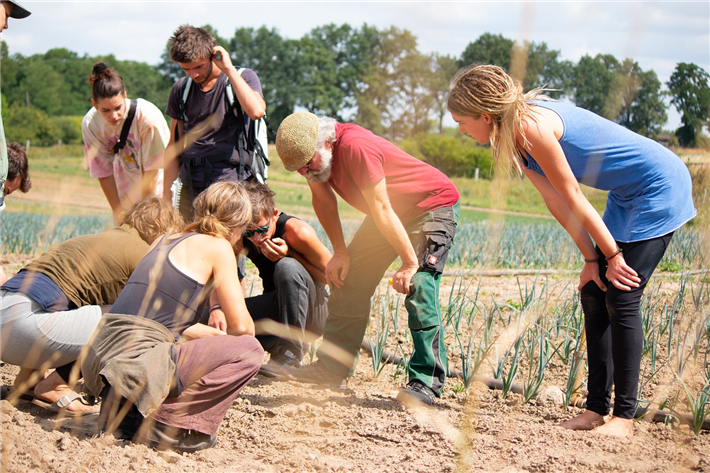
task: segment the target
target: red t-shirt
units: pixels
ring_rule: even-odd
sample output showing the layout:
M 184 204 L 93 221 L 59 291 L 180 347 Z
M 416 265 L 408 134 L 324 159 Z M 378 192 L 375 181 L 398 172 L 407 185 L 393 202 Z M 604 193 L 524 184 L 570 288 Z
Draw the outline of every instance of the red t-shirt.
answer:
M 369 187 L 384 178 L 392 208 L 402 221 L 407 221 L 424 213 L 455 204 L 459 199 L 459 192 L 445 174 L 430 165 L 404 152 L 388 141 L 355 124 L 337 124 L 336 125 L 336 142 L 333 147 L 333 158 L 332 171 L 329 183 L 337 194 L 341 196 L 347 203 L 366 214 L 372 215 L 361 190 Z

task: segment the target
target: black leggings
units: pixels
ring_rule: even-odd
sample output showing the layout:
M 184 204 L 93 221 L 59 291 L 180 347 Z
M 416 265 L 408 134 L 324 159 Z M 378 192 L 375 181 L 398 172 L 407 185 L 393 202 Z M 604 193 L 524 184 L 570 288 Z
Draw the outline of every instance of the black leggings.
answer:
M 639 310 L 640 300 L 650 277 L 663 256 L 670 242 L 673 232 L 661 237 L 630 243 L 617 243 L 623 251 L 623 256 L 627 264 L 636 271 L 641 279 L 640 286 L 629 291 L 620 290 L 607 281 L 606 274 L 607 264 L 598 246 L 596 250 L 600 257 L 600 276 L 607 288 L 606 293 L 599 289 L 595 282 L 590 282 L 583 287 L 581 293 L 581 302 L 585 319 L 589 368 L 587 409 L 602 415 L 608 414 L 610 409 L 612 382 L 615 388 L 614 416 L 629 419 L 633 418 L 636 406 L 640 366 L 643 344 L 643 329 Z

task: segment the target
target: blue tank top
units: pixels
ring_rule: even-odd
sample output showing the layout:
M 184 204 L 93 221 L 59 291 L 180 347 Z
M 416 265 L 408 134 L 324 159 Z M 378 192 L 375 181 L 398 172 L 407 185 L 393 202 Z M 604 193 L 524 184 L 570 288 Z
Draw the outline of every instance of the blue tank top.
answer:
M 177 340 L 185 329 L 199 322 L 209 292 L 207 287 L 184 274 L 172 264 L 168 255 L 176 245 L 187 238 L 197 234 L 189 233 L 171 240 L 166 236 L 143 258 L 134 271 L 110 311 L 111 313 L 133 315 L 154 320 L 167 328 Z
M 564 127 L 563 134 L 559 141 L 572 171 L 578 182 L 593 188 L 609 191 L 603 220 L 615 240 L 622 242 L 634 242 L 662 236 L 676 230 L 697 215 L 692 200 L 692 184 L 690 174 L 686 166 L 678 156 L 655 141 L 637 134 L 590 111 L 568 104 L 556 102 L 540 101 L 534 105 L 554 111 L 562 120 Z M 544 176 L 542 169 L 530 154 L 526 152 L 526 168 Z

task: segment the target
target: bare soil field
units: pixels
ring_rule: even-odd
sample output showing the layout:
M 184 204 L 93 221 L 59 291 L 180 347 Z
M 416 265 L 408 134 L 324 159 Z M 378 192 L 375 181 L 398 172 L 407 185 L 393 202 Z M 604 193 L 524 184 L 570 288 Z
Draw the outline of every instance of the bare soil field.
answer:
M 469 390 L 461 390 L 459 380 L 450 379 L 441 398 L 430 408 L 407 408 L 394 399 L 405 380 L 390 364 L 375 378 L 370 356 L 361 354 L 357 369 L 346 390 L 336 391 L 257 375 L 237 398 L 219 428 L 217 447 L 192 454 L 155 451 L 147 447 L 96 434 L 96 418 L 62 419 L 26 401 L 0 401 L 1 451 L 1 472 L 51 471 L 64 473 L 73 472 L 159 471 L 164 472 L 475 472 L 710 472 L 710 435 L 706 430 L 696 437 L 687 426 L 640 421 L 635 424 L 633 439 L 612 438 L 560 429 L 554 425 L 582 411 L 571 406 L 567 411 L 555 404 L 536 400 L 526 404 L 520 394 L 510 394 L 504 399 L 499 392 L 474 383 Z M 532 276 L 510 276 L 481 278 L 482 298 L 504 299 L 518 293 L 519 283 L 532 283 Z M 563 390 L 568 368 L 550 365 L 542 387 L 555 386 Z M 18 368 L 6 364 L 1 370 L 2 384 L 11 384 Z M 2 261 L 6 272 L 12 275 L 23 262 L 17 258 Z M 461 370 L 460 356 L 450 347 L 449 358 L 453 370 Z M 663 284 L 669 294 L 676 290 L 671 279 Z M 568 275 L 559 276 L 557 287 L 563 286 Z M 448 294 L 447 282 L 445 276 L 441 294 Z
M 467 391 L 458 379 L 449 379 L 441 398 L 431 408 L 407 408 L 394 399 L 406 380 L 395 366 L 389 365 L 375 378 L 371 358 L 363 353 L 347 390 L 335 391 L 289 381 L 279 381 L 258 375 L 244 389 L 219 427 L 217 447 L 193 454 L 154 451 L 148 447 L 97 435 L 96 418 L 62 419 L 26 401 L 0 401 L 0 471 L 5 472 L 345 472 L 502 472 L 506 473 L 537 472 L 710 472 L 710 432 L 704 430 L 697 437 L 686 425 L 637 421 L 632 439 L 605 437 L 586 432 L 565 431 L 554 426 L 582 411 L 576 407 L 565 408 L 538 398 L 526 403 L 519 393 L 506 396 L 475 382 Z M 29 208 L 35 203 L 54 201 L 57 211 L 105 212 L 109 209 L 96 183 L 70 179 L 52 180 L 37 172 L 35 188 L 28 194 L 11 197 Z M 474 289 L 480 282 L 480 299 L 484 304 L 516 298 L 521 284 L 532 284 L 536 276 L 500 270 L 497 276 L 477 275 L 471 270 L 466 277 Z M 547 368 L 542 388 L 555 387 L 564 391 L 569 367 L 553 362 Z M 665 392 L 671 377 L 668 368 L 657 381 L 644 387 L 644 399 L 656 399 Z M 31 259 L 26 255 L 2 255 L 0 262 L 8 275 L 13 275 Z M 677 277 L 656 275 L 652 281 L 662 279 L 660 296 L 670 300 L 678 291 Z M 550 276 L 558 287 L 576 288 L 576 274 L 562 273 Z M 18 368 L 6 364 L 0 370 L 2 385 L 11 385 Z M 450 369 L 463 369 L 459 350 L 449 343 Z M 441 292 L 443 306 L 454 282 L 450 276 L 444 276 Z M 405 352 L 412 349 L 404 339 L 394 339 L 387 346 L 402 344 Z M 689 156 L 691 162 L 706 163 L 707 154 Z M 400 311 L 400 334 L 406 326 L 406 312 Z M 490 366 L 485 363 L 480 374 L 490 375 Z M 386 277 L 380 289 L 388 287 Z

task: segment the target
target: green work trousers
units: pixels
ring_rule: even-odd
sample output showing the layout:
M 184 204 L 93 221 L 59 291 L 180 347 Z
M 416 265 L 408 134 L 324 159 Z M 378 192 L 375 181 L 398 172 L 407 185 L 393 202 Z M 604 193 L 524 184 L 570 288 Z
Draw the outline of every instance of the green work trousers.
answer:
M 419 270 L 411 280 L 410 295 L 404 300 L 414 346 L 408 369 L 410 381 L 416 379 L 430 387 L 438 395 L 443 387 L 447 373 L 446 351 L 439 300 L 439 282 L 449 248 L 453 240 L 459 216 L 459 203 L 419 215 L 403 224 L 419 259 Z M 378 229 L 373 219 L 367 216 L 348 246 L 350 261 L 348 274 L 341 288 L 330 287 L 329 314 L 325 325 L 324 341 L 329 342 L 344 350 L 347 356 L 339 358 L 329 351 L 326 344 L 318 351 L 318 357 L 328 369 L 346 376 L 352 375 L 370 316 L 371 299 L 385 272 L 398 255 L 394 249 Z

